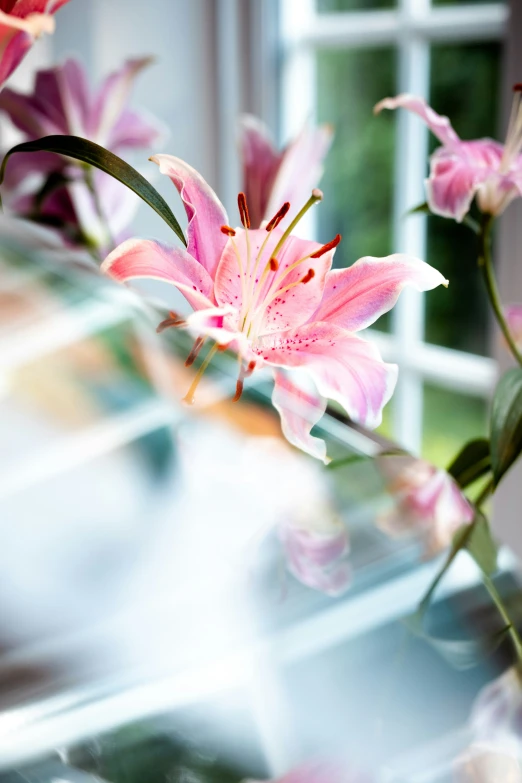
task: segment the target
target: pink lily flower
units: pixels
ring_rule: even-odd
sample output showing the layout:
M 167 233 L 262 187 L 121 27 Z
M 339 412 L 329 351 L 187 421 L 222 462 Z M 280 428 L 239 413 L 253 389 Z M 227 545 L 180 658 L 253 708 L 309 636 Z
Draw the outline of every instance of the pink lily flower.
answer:
M 63 65 L 37 72 L 33 94 L 26 95 L 6 87 L 0 95 L 0 110 L 6 113 L 28 141 L 55 134 L 72 134 L 91 140 L 120 155 L 128 150 L 149 147 L 158 141 L 162 131 L 158 123 L 147 116 L 129 109 L 127 105 L 134 79 L 149 62 L 150 57 L 127 61 L 121 69 L 109 75 L 97 91 L 91 92 L 83 69 L 77 61 L 69 59 Z M 97 170 L 92 171 L 92 185 L 96 194 L 96 199 L 85 179 L 85 168 L 68 159 L 49 153 L 28 153 L 15 156 L 9 163 L 5 185 L 11 209 L 24 216 L 34 216 L 45 221 L 63 223 L 75 235 L 79 234 L 95 247 L 107 247 L 115 237 L 120 238 L 135 214 L 139 201 L 131 191 L 109 176 Z M 38 198 L 40 190 L 51 175 L 64 177 L 68 184 L 51 189 L 43 200 Z
M 518 349 L 522 349 L 522 304 L 517 303 L 505 306 L 504 311 L 504 315 L 510 332 Z
M 427 199 L 431 212 L 461 222 L 469 210 L 475 195 L 480 211 L 497 217 L 511 201 L 522 194 L 522 113 L 521 96 L 522 84 L 514 86 L 514 101 L 505 145 L 488 138 L 463 142 L 452 127 L 448 118 L 437 114 L 422 98 L 408 94 L 402 94 L 392 98 L 386 98 L 375 105 L 374 112 L 378 113 L 383 109 L 405 108 L 419 116 L 442 144 L 431 157 L 430 177 L 426 180 Z
M 470 724 L 475 740 L 487 742 L 494 741 L 506 736 L 515 736 L 519 741 L 522 750 L 522 673 L 519 667 L 512 666 L 500 676 L 482 688 L 475 700 L 470 714 Z
M 348 533 L 341 521 L 328 514 L 328 509 L 315 509 L 316 513 L 313 519 L 311 513 L 303 525 L 287 523 L 279 527 L 279 536 L 285 552 L 287 567 L 294 577 L 307 586 L 331 596 L 336 597 L 345 592 L 351 582 L 351 570 L 348 562 L 349 546 Z
M 44 33 L 52 33 L 55 27 L 52 15 L 69 0 L 0 0 L 0 86 L 4 84 L 7 79 L 20 63 L 36 39 Z
M 369 783 L 369 778 L 365 775 L 357 771 L 351 769 L 347 769 L 344 764 L 318 760 L 318 761 L 305 763 L 298 766 L 281 776 L 270 781 L 266 781 L 266 783 Z M 242 783 L 262 783 L 262 781 L 247 780 Z
M 333 132 L 331 126 L 325 125 L 314 128 L 306 126 L 296 138 L 280 151 L 276 149 L 267 126 L 253 115 L 242 115 L 240 122 L 240 146 L 243 169 L 243 188 L 248 204 L 251 223 L 257 228 L 272 217 L 283 203 L 288 202 L 292 205 L 287 215 L 281 222 L 281 227 L 285 226 L 295 217 L 297 210 L 306 200 L 311 190 L 319 184 L 323 171 L 322 163 L 332 142 Z
M 338 401 L 352 419 L 372 428 L 381 422 L 382 408 L 391 397 L 396 381 L 397 367 L 383 362 L 376 347 L 356 335 L 393 306 L 405 284 L 425 291 L 445 282 L 440 273 L 422 261 L 401 254 L 382 259 L 363 257 L 350 268 L 331 270 L 332 256 L 341 236 L 324 245 L 301 239 L 291 233 L 300 216 L 323 196 L 315 190 L 298 217 L 283 231 L 278 225 L 291 206 L 286 202 L 263 229 L 251 229 L 245 194 L 238 197 L 242 226 L 236 229 L 229 226 L 226 212 L 213 191 L 196 171 L 176 157 L 156 154 L 152 159 L 170 177 L 180 194 L 188 216 L 188 249 L 166 246 L 151 240 L 132 239 L 120 245 L 105 260 L 101 269 L 120 283 L 139 278 L 154 278 L 170 283 L 182 292 L 195 311 L 185 319 L 173 314 L 158 327 L 180 326 L 191 330 L 197 341 L 188 362 L 192 362 L 206 337 L 215 342 L 185 399 L 192 403 L 199 378 L 218 347 L 228 347 L 239 355 L 241 363 L 236 398 L 240 397 L 245 378 L 263 366 L 273 370 L 275 381 L 273 401 L 281 416 L 284 434 L 292 444 L 326 461 L 326 447 L 323 441 L 309 433 L 324 412 L 327 398 Z
M 419 536 L 425 543 L 427 556 L 433 556 L 450 546 L 456 530 L 464 524 L 471 523 L 475 512 L 455 481 L 447 472 L 419 459 L 409 456 L 390 456 L 377 457 L 376 462 L 384 478 L 387 490 L 395 500 L 395 507 L 379 516 L 377 520 L 377 526 L 393 537 L 408 536 Z

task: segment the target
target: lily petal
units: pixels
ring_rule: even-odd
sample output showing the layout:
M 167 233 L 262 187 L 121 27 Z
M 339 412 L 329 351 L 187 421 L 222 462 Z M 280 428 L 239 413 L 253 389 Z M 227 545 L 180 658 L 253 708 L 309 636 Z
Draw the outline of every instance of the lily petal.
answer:
M 131 239 L 122 243 L 109 254 L 101 266 L 101 271 L 120 283 L 139 278 L 146 278 L 159 280 L 170 283 L 177 287 L 194 308 L 210 308 L 214 306 L 212 290 L 213 286 L 211 278 L 206 271 L 188 252 L 181 248 L 167 246 L 152 240 Z
M 327 463 L 326 444 L 322 439 L 310 435 L 311 430 L 321 419 L 326 409 L 327 400 L 316 392 L 312 383 L 302 383 L 308 379 L 298 377 L 299 373 L 292 373 L 292 380 L 287 373 L 281 370 L 275 370 L 274 375 L 275 382 L 272 397 L 272 403 L 280 415 L 283 434 L 290 443 L 314 457 Z
M 505 306 L 504 313 L 507 324 L 516 344 L 519 349 L 522 345 L 522 304 L 517 303 Z
M 54 29 L 54 18 L 48 14 L 40 13 L 31 13 L 25 19 L 17 15 L 6 13 L 0 10 L 0 85 L 2 85 L 17 67 L 33 44 L 34 40 L 44 33 L 52 33 Z
M 480 186 L 490 178 L 493 169 L 498 168 L 502 154 L 502 145 L 485 139 L 485 141 L 460 142 L 451 149 L 440 148 L 432 155 L 430 177 L 426 180 L 427 198 L 431 211 L 445 217 L 450 217 L 460 222 L 468 212 L 474 197 Z
M 346 591 L 350 584 L 351 578 L 351 569 L 347 559 L 349 549 L 346 529 L 341 525 L 333 531 L 328 533 L 321 533 L 300 529 L 287 524 L 279 528 L 279 536 L 284 548 L 288 567 L 291 573 L 301 582 L 310 587 L 333 597 L 337 597 Z
M 239 125 L 240 137 L 240 147 L 243 170 L 243 188 L 247 200 L 252 227 L 258 228 L 267 214 L 267 208 L 270 196 L 270 192 L 283 156 L 274 146 L 270 133 L 266 125 L 253 115 L 243 115 L 240 119 Z M 281 207 L 282 201 L 277 208 Z
M 212 189 L 195 169 L 180 159 L 166 154 L 156 154 L 149 159 L 158 164 L 161 173 L 169 176 L 177 189 L 183 202 L 187 214 L 188 222 L 187 232 L 188 242 L 188 251 L 209 273 L 214 278 L 219 261 L 227 239 L 221 231 L 221 226 L 228 223 L 228 216 L 223 206 Z
M 448 285 L 448 281 L 435 269 L 419 259 L 403 254 L 395 254 L 384 258 L 366 257 L 360 259 L 348 268 L 332 270 L 328 272 L 321 305 L 311 320 L 316 321 L 327 321 L 342 327 L 352 332 L 367 328 L 383 314 L 394 306 L 404 286 L 411 286 L 420 291 L 430 290 L 440 285 Z
M 287 226 L 307 201 L 313 188 L 317 187 L 323 172 L 323 161 L 327 154 L 333 139 L 333 128 L 327 124 L 317 127 L 306 126 L 295 140 L 289 144 L 285 150 L 273 184 L 264 217 L 268 220 L 279 210 L 283 203 L 289 202 L 291 207 L 287 215 L 280 224 L 283 228 Z
M 90 124 L 90 132 L 102 146 L 107 146 L 113 150 L 114 146 L 112 135 L 112 130 L 127 102 L 136 76 L 153 60 L 150 56 L 128 60 L 123 67 L 109 75 L 102 84 L 95 99 Z
M 223 252 L 215 277 L 215 295 L 219 304 L 229 304 L 240 309 L 244 294 L 249 308 L 255 291 L 255 304 L 251 307 L 258 308 L 260 321 L 255 330 L 260 334 L 285 331 L 306 322 L 317 308 L 322 296 L 327 272 L 331 266 L 334 250 L 328 251 L 317 259 L 306 258 L 320 248 L 321 244 L 290 236 L 286 239 L 282 248 L 277 254 L 278 268 L 274 271 L 269 271 L 263 284 L 263 274 L 283 233 L 279 227 L 273 230 L 257 262 L 257 257 L 267 237 L 266 231 L 262 229 L 248 231 L 248 245 L 246 231 L 238 228 L 235 236 L 229 240 Z M 242 283 L 238 262 L 238 255 L 242 260 L 244 275 L 247 279 L 247 284 Z M 289 268 L 304 258 L 308 259 L 287 272 Z M 300 282 L 308 273 L 310 278 L 305 284 Z M 250 257 L 250 271 L 248 275 L 248 257 Z
M 427 104 L 423 98 L 410 94 L 404 93 L 392 98 L 389 97 L 382 100 L 375 105 L 373 113 L 377 114 L 383 109 L 391 109 L 404 108 L 418 115 L 428 126 L 431 131 L 441 142 L 445 146 L 451 147 L 460 141 L 458 136 L 452 127 L 450 121 L 447 117 L 439 115 Z
M 292 332 L 287 332 L 265 338 L 264 344 L 259 350 L 265 361 L 269 364 L 285 368 L 306 368 L 316 385 L 320 395 L 338 402 L 353 420 L 371 428 L 378 426 L 382 419 L 382 409 L 392 395 L 397 379 L 397 366 L 383 362 L 376 346 L 337 326 L 320 322 L 305 325 Z

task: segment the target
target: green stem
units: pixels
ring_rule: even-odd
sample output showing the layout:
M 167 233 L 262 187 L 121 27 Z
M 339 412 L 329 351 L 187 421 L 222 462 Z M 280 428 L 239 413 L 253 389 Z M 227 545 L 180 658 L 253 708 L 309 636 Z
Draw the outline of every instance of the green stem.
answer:
M 513 622 L 492 580 L 485 574 L 483 574 L 483 582 L 490 596 L 498 610 L 508 629 L 509 634 L 512 640 L 516 655 L 519 662 L 522 662 L 522 641 L 516 627 Z
M 498 324 L 511 351 L 518 364 L 522 366 L 522 357 L 515 343 L 503 314 L 499 293 L 494 273 L 491 252 L 491 229 L 494 217 L 490 215 L 484 215 L 478 236 L 479 237 L 480 253 L 478 261 L 479 266 L 482 270 L 489 299 L 491 304 Z
M 494 491 L 495 485 L 494 480 L 490 479 L 486 484 L 481 492 L 475 501 L 474 505 L 475 505 L 477 509 L 480 509 L 481 507 L 488 498 L 490 494 Z

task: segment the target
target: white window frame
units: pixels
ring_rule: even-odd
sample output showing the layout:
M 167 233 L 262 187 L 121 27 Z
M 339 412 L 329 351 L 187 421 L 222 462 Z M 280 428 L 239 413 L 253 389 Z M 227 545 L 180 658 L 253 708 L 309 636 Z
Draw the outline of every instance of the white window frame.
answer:
M 510 10 L 501 3 L 430 7 L 430 0 L 398 0 L 397 10 L 357 11 L 316 14 L 314 0 L 280 0 L 281 24 L 282 68 L 281 130 L 284 139 L 295 134 L 306 119 L 315 115 L 315 54 L 318 49 L 335 48 L 365 48 L 388 45 L 397 47 L 399 55 L 398 92 L 414 93 L 429 99 L 430 47 L 433 42 L 454 42 L 504 40 Z M 495 360 L 424 342 L 424 295 L 412 290 L 405 290 L 393 313 L 391 334 L 371 332 L 385 359 L 400 363 L 400 374 L 394 401 L 394 437 L 413 453 L 420 453 L 423 427 L 423 383 L 430 381 L 454 391 L 484 397 L 491 395 L 497 375 Z M 399 112 L 397 119 L 398 125 L 395 167 L 393 237 L 394 250 L 426 258 L 426 218 L 421 216 L 404 217 L 408 209 L 426 200 L 423 181 L 428 149 L 428 129 L 418 118 L 408 112 Z

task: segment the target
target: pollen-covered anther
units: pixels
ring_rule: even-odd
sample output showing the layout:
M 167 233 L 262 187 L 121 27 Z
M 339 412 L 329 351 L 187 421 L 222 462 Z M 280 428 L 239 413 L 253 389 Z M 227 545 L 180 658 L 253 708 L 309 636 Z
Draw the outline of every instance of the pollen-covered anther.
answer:
M 279 263 L 277 259 L 272 257 L 269 262 L 270 270 L 274 272 L 278 270 L 279 268 Z
M 342 238 L 341 234 L 337 234 L 335 238 L 318 249 L 318 250 L 311 254 L 310 258 L 319 258 L 327 252 L 336 247 L 340 242 Z
M 520 83 L 515 83 L 513 86 L 513 92 L 522 92 L 522 83 L 518 82 Z
M 199 336 L 195 341 L 194 345 L 185 362 L 185 366 L 188 367 L 192 366 L 200 351 L 206 339 Z
M 160 333 L 168 328 L 175 327 L 175 328 L 185 326 L 187 322 L 180 315 L 172 311 L 171 311 L 168 318 L 164 319 L 156 328 L 156 332 Z
M 251 223 L 250 225 L 250 220 L 248 208 L 245 195 L 242 191 L 238 195 L 238 207 L 240 215 L 241 222 L 244 228 L 249 230 Z
M 249 377 L 253 372 L 254 371 L 256 366 L 256 361 L 252 359 L 249 363 L 245 372 L 245 377 Z
M 313 268 L 309 269 L 306 275 L 302 278 L 300 282 L 306 284 L 315 277 L 315 272 Z
M 236 392 L 234 396 L 232 401 L 234 402 L 238 402 L 242 395 L 243 390 L 244 386 L 243 380 L 241 378 L 236 381 Z
M 220 228 L 221 232 L 226 235 L 232 237 L 236 236 L 236 231 L 231 227 L 227 225 L 222 225 Z
M 276 228 L 279 224 L 284 218 L 287 214 L 290 208 L 290 202 L 285 202 L 279 210 L 266 225 L 266 231 L 269 232 Z

